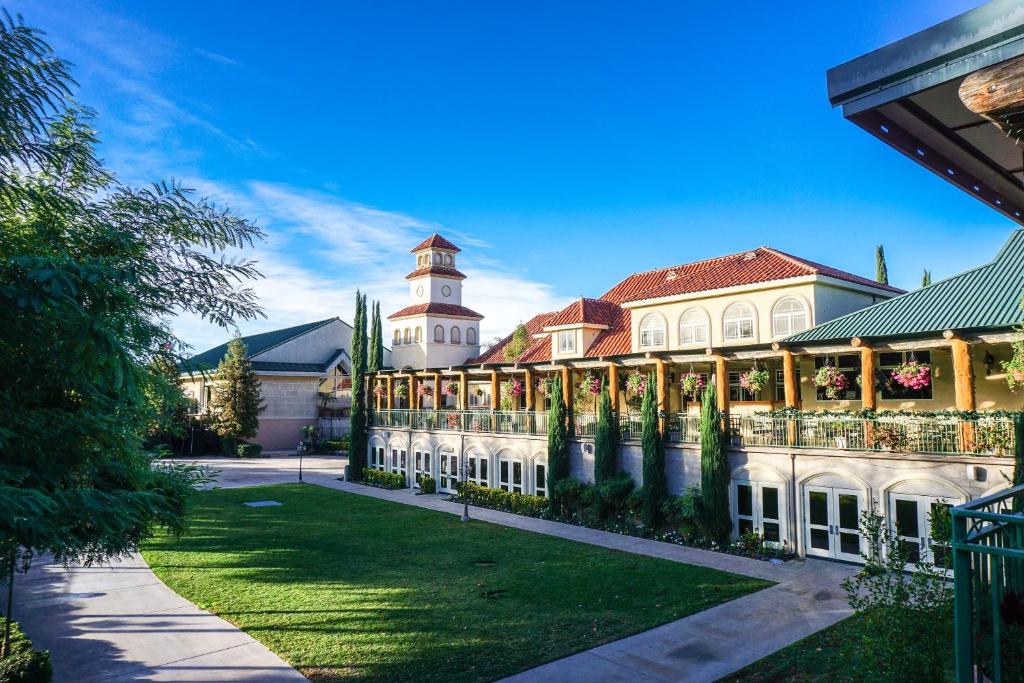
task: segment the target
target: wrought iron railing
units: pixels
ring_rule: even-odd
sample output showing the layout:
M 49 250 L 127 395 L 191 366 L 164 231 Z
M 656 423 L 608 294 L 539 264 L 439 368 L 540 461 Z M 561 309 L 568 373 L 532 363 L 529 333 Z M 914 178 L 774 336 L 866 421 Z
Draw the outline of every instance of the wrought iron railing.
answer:
M 955 507 L 951 510 L 953 526 L 952 543 L 954 579 L 954 624 L 957 682 L 962 683 L 987 680 L 995 682 L 1024 680 L 1024 512 L 1024 484 Z
M 735 446 L 757 446 L 834 450 L 937 454 L 962 454 L 1007 456 L 1012 455 L 1015 441 L 1012 419 L 1006 416 L 981 418 L 890 416 L 866 419 L 851 415 L 793 416 L 764 413 L 751 415 L 734 415 L 729 417 L 728 444 Z M 539 411 L 439 410 L 371 410 L 372 426 L 429 430 L 534 435 L 547 434 L 548 413 Z M 695 445 L 700 442 L 700 415 L 676 413 L 664 417 L 667 441 Z M 620 437 L 624 441 L 635 441 L 641 438 L 642 420 L 638 413 L 623 413 L 618 416 Z M 577 413 L 572 417 L 573 435 L 577 438 L 594 438 L 597 421 L 595 413 Z

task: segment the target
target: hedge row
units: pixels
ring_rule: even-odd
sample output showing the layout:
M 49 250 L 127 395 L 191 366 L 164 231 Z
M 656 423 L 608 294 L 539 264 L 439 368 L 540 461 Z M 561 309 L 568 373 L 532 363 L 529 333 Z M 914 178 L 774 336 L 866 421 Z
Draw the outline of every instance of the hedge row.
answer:
M 458 482 L 456 486 L 457 496 L 460 502 L 466 502 L 470 504 L 518 514 L 539 517 L 548 507 L 548 500 L 544 497 L 506 491 L 499 489 L 484 487 L 468 482 Z
M 374 469 L 366 468 L 363 472 L 362 482 L 368 485 L 388 489 L 397 489 L 406 488 L 406 477 L 402 474 L 382 471 Z

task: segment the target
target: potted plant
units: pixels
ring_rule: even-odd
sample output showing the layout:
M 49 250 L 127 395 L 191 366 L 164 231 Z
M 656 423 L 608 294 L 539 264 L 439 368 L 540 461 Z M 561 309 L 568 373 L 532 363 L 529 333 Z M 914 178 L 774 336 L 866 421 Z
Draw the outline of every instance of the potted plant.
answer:
M 378 398 L 382 398 L 386 396 L 386 389 L 381 383 L 377 383 L 374 388 L 373 392 L 374 396 Z
M 447 380 L 443 382 L 441 389 L 441 393 L 446 396 L 456 396 L 458 393 L 458 383 L 453 380 Z
M 816 387 L 824 389 L 827 398 L 834 400 L 839 399 L 845 392 L 848 389 L 849 381 L 845 374 L 835 367 L 830 365 L 826 365 L 818 369 L 813 380 Z
M 705 381 L 702 375 L 696 373 L 691 370 L 683 375 L 680 382 L 682 393 L 687 397 L 696 401 L 705 386 Z
M 894 424 L 876 423 L 873 428 L 872 435 L 872 445 L 885 451 L 901 452 L 907 450 L 909 441 L 905 431 L 900 425 Z
M 927 364 L 919 362 L 912 358 L 906 362 L 901 364 L 891 371 L 891 376 L 894 381 L 906 389 L 917 390 L 927 388 L 931 382 L 931 367 Z
M 1009 361 L 1003 361 L 1002 366 L 1007 375 L 1007 383 L 1011 391 L 1017 391 L 1024 388 L 1024 339 L 1013 343 L 1013 355 Z
M 399 398 L 404 398 L 408 396 L 408 384 L 404 381 L 399 381 L 395 383 L 393 391 L 395 396 Z
M 601 394 L 601 379 L 599 375 L 592 370 L 588 370 L 585 374 L 583 379 L 580 385 L 580 389 L 594 396 Z
M 431 391 L 430 388 L 423 384 L 419 384 L 417 388 L 417 395 L 420 397 L 424 397 L 430 395 Z
M 536 384 L 536 388 L 540 393 L 542 395 L 546 396 L 550 394 L 553 383 L 553 379 L 550 377 L 545 377 L 537 380 Z
M 765 369 L 759 369 L 755 364 L 752 369 L 742 373 L 739 378 L 740 386 L 752 396 L 756 396 L 756 394 L 766 387 L 769 379 L 769 372 Z
M 627 377 L 626 384 L 627 391 L 636 395 L 641 395 L 646 391 L 647 381 L 647 375 L 640 372 L 634 372 Z

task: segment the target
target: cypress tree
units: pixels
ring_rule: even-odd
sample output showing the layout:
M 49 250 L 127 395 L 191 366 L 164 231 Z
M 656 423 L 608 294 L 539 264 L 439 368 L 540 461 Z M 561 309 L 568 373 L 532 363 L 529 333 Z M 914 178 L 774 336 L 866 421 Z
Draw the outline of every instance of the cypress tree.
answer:
M 349 476 L 357 482 L 362 479 L 367 457 L 366 396 L 364 386 L 364 375 L 367 366 L 366 357 L 367 336 L 366 331 L 366 299 L 357 289 L 356 296 L 356 305 L 351 346 L 352 350 L 351 358 L 352 396 L 350 418 L 350 434 L 348 454 L 349 458 Z
M 662 503 L 667 494 L 664 447 L 658 427 L 658 411 L 654 376 L 649 376 L 641 407 L 642 432 L 643 480 L 641 491 L 644 523 L 653 529 L 659 521 Z
M 885 257 L 884 246 L 880 244 L 876 247 L 876 280 L 880 283 L 885 284 L 889 284 L 886 260 Z
M 246 346 L 239 336 L 235 336 L 229 343 L 225 354 L 218 365 L 216 372 L 217 383 L 213 387 L 212 397 L 216 416 L 215 429 L 224 441 L 224 449 L 226 454 L 234 455 L 239 441 L 255 436 L 258 429 L 258 415 L 265 407 L 261 394 L 260 382 L 248 356 Z
M 380 370 L 382 363 L 382 351 L 381 326 L 379 302 L 374 302 L 371 319 L 367 366 L 367 371 L 374 374 Z M 380 347 L 377 341 L 381 341 Z
M 923 273 L 921 286 L 924 287 L 929 286 L 932 282 L 932 278 L 930 270 L 924 269 Z
M 562 394 L 561 377 L 556 377 L 551 388 L 551 405 L 548 422 L 548 457 L 547 486 L 551 510 L 557 513 L 560 509 L 560 503 L 556 492 L 558 484 L 570 476 L 570 466 L 568 450 L 568 441 L 565 405 Z
M 609 389 L 605 380 L 602 385 L 598 408 L 595 438 L 595 480 L 598 484 L 615 476 L 617 469 L 617 457 L 619 448 L 618 437 L 617 421 L 612 409 Z
M 707 384 L 702 397 L 701 426 L 701 508 L 704 531 L 711 539 L 723 546 L 727 543 L 732 525 L 729 511 L 728 492 L 730 478 L 727 461 L 722 446 L 722 415 L 717 406 L 716 390 L 714 384 Z

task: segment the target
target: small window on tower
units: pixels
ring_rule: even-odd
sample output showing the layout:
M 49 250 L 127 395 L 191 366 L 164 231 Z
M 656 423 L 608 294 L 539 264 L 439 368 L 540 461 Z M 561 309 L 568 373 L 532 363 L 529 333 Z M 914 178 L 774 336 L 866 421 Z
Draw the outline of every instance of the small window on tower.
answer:
M 460 328 L 456 326 L 452 326 L 450 333 L 450 340 L 451 344 L 461 344 L 461 335 Z
M 436 325 L 434 329 L 434 343 L 444 343 L 445 339 L 445 334 L 444 329 L 442 325 Z
M 407 344 L 411 343 L 411 332 L 410 328 L 405 328 L 403 332 L 403 343 Z
M 475 328 L 468 328 L 466 334 L 466 343 L 469 345 L 477 345 L 477 333 Z
M 393 337 L 393 345 L 401 345 L 401 330 L 395 329 Z
M 448 267 L 453 265 L 453 258 L 451 254 L 447 254 L 445 258 L 445 263 Z
M 414 339 L 415 343 L 421 343 L 422 339 L 422 332 L 421 327 L 417 326 L 415 329 L 415 335 Z

